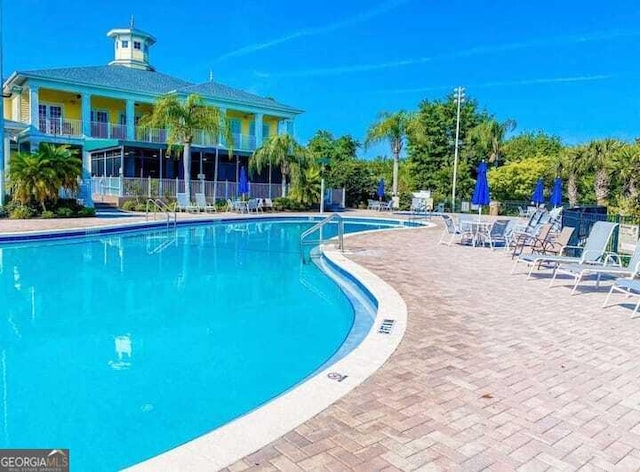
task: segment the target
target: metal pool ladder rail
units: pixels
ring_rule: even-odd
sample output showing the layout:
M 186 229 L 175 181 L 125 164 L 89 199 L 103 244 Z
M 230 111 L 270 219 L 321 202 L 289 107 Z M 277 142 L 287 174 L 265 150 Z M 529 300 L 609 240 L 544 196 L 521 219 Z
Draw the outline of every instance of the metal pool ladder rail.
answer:
M 344 220 L 339 214 L 333 213 L 307 230 L 302 233 L 300 239 L 301 251 L 303 262 L 306 262 L 305 249 L 306 246 L 317 245 L 330 241 L 334 242 L 341 252 L 344 248 L 343 240 L 344 236 Z M 337 238 L 323 238 L 322 229 L 328 224 L 336 221 L 338 230 Z M 316 232 L 320 233 L 318 239 L 308 239 L 308 237 Z
M 149 221 L 149 216 L 150 210 L 155 208 L 159 210 L 165 214 L 168 229 L 172 223 L 175 229 L 177 222 L 177 214 L 174 206 L 173 209 L 160 199 L 148 199 L 146 205 L 146 221 Z M 153 220 L 155 221 L 157 212 L 153 210 Z

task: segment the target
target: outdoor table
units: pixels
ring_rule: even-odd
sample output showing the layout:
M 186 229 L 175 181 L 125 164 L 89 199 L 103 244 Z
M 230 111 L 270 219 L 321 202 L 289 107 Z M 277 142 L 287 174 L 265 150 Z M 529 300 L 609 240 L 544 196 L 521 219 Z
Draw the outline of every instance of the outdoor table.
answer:
M 248 214 L 248 202 L 240 200 L 234 200 L 236 201 L 232 201 L 232 208 L 234 211 L 238 211 L 241 213 L 247 212 Z

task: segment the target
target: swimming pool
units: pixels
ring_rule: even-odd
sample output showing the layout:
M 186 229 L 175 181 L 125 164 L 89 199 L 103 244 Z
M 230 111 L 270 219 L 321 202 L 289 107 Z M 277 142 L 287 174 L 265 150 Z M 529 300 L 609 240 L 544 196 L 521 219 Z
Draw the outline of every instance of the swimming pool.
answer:
M 48 243 L 5 245 L 0 248 L 0 361 L 2 412 L 0 447 L 69 447 L 73 470 L 112 470 L 133 464 L 184 443 L 251 410 L 299 383 L 336 354 L 354 326 L 353 306 L 339 287 L 313 264 L 301 264 L 299 235 L 314 222 L 292 220 L 285 222 L 273 220 L 178 227 L 177 231 L 154 230 L 62 240 Z M 389 227 L 389 222 L 360 222 L 346 222 L 347 232 Z

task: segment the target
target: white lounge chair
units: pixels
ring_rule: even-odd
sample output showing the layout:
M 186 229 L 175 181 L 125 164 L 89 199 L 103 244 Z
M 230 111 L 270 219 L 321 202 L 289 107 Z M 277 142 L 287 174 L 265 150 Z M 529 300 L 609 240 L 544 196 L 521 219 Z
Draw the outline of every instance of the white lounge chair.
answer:
M 587 239 L 583 247 L 573 246 L 565 246 L 562 251 L 563 253 L 557 255 L 539 254 L 531 254 L 521 255 L 516 259 L 512 271 L 512 275 L 514 272 L 518 263 L 522 262 L 531 267 L 527 274 L 529 279 L 534 269 L 544 264 L 550 264 L 555 270 L 561 264 L 583 263 L 596 264 L 603 264 L 608 253 L 606 249 L 613 234 L 619 224 L 602 221 L 597 221 L 593 226 Z M 581 256 L 569 256 L 564 252 L 568 249 L 574 249 L 580 251 Z
M 561 265 L 557 267 L 551 280 L 549 286 L 551 287 L 556 278 L 557 274 L 566 274 L 574 277 L 574 285 L 571 294 L 573 295 L 582 279 L 586 275 L 596 275 L 596 286 L 598 286 L 602 275 L 606 275 L 618 277 L 627 277 L 634 278 L 638 276 L 640 271 L 640 239 L 636 245 L 635 250 L 626 267 L 620 264 L 620 257 L 616 254 L 610 254 L 605 260 L 603 265 L 585 264 L 577 264 Z
M 197 206 L 193 205 L 190 201 L 187 193 L 176 193 L 176 197 L 175 210 L 182 212 L 182 211 L 189 212 L 195 212 L 199 211 Z
M 603 304 L 603 308 L 607 306 L 611 296 L 614 291 L 625 293 L 627 297 L 632 296 L 636 296 L 640 297 L 640 280 L 631 278 L 620 278 L 616 279 L 609 292 Z M 633 315 L 637 314 L 640 308 L 640 299 L 636 304 L 636 305 L 632 314 Z
M 215 205 L 208 204 L 206 200 L 206 197 L 204 193 L 197 193 L 195 194 L 196 200 L 196 207 L 197 207 L 199 211 L 210 212 L 215 212 L 217 211 Z
M 451 246 L 456 239 L 460 240 L 463 233 L 460 229 L 456 224 L 451 216 L 444 214 L 443 213 L 442 217 L 445 224 L 445 227 L 438 244 L 445 244 Z
M 249 199 L 246 204 L 247 212 L 249 213 L 254 212 L 257 214 L 263 211 L 262 208 L 260 199 Z

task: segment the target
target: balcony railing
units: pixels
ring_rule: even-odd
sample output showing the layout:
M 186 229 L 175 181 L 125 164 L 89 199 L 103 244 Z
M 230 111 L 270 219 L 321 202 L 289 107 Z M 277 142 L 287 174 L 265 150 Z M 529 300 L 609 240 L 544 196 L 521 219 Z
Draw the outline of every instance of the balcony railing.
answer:
M 39 119 L 38 128 L 41 133 L 49 135 L 60 136 L 75 136 L 79 137 L 82 136 L 82 122 L 79 120 L 72 120 L 60 118 L 44 119 Z
M 98 122 L 91 122 L 91 137 L 97 138 L 108 139 L 126 139 L 126 125 L 114 124 L 110 123 Z
M 256 140 L 255 136 L 235 133 L 233 135 L 233 148 L 236 150 L 252 151 L 256 149 Z M 216 139 L 209 134 L 199 130 L 194 137 L 193 144 L 199 146 L 216 147 Z M 225 140 L 221 140 L 224 147 L 229 147 Z
M 140 141 L 150 143 L 165 144 L 167 139 L 167 134 L 165 129 L 149 128 L 136 127 L 135 132 L 136 141 Z

